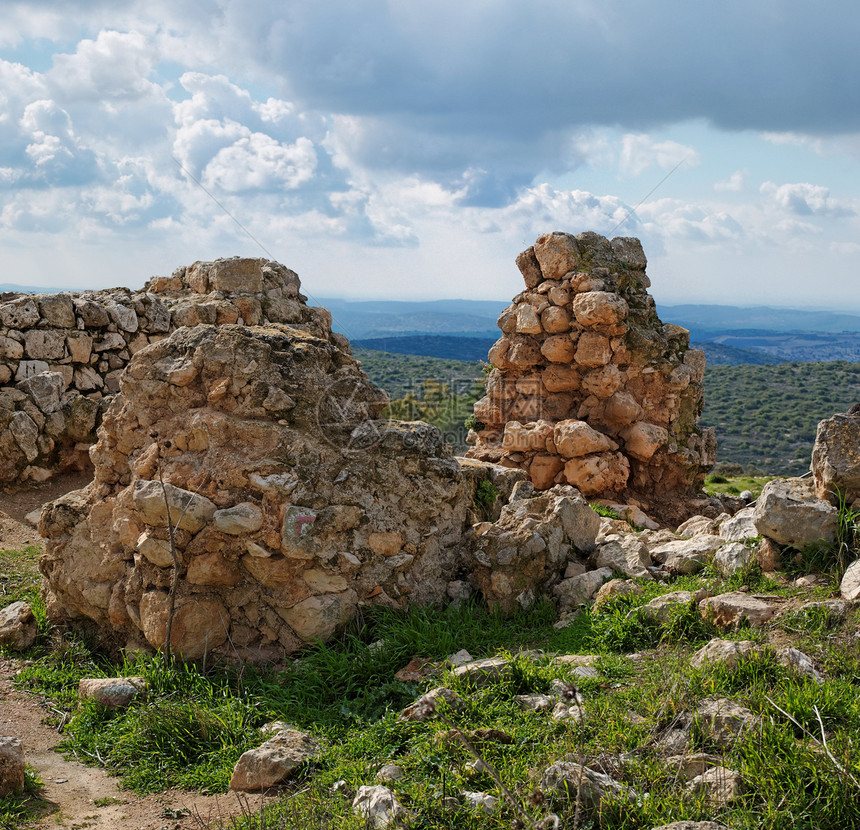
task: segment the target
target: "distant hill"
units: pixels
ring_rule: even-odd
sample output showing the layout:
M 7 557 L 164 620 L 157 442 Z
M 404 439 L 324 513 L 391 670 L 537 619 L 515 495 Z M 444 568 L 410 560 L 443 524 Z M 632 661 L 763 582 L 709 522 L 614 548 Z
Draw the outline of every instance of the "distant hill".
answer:
M 714 305 L 659 305 L 658 312 L 662 320 L 678 323 L 691 331 L 695 339 L 710 339 L 713 333 L 752 330 L 789 333 L 806 332 L 836 333 L 847 332 L 860 332 L 860 316 L 826 311 L 812 311 L 763 307 L 745 307 Z
M 415 355 L 466 361 L 486 360 L 490 347 L 496 342 L 496 337 L 488 338 L 427 335 L 375 338 L 352 341 L 354 347 L 405 355 Z

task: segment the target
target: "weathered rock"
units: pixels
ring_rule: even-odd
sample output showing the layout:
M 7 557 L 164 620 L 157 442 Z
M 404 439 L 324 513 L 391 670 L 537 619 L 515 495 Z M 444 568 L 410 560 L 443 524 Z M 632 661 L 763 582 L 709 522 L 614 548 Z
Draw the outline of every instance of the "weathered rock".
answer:
M 760 535 L 755 522 L 755 507 L 749 507 L 741 510 L 732 517 L 727 519 L 720 524 L 719 529 L 719 535 L 728 542 L 740 542 Z
M 501 657 L 487 658 L 473 661 L 454 668 L 453 672 L 454 676 L 469 683 L 478 688 L 502 679 L 506 679 L 511 676 L 512 670 L 509 659 Z
M 710 769 L 719 765 L 721 760 L 719 756 L 707 753 L 693 753 L 667 757 L 665 761 L 666 765 L 675 768 L 679 777 L 688 782 Z
M 143 677 L 133 676 L 131 677 L 103 678 L 84 678 L 79 681 L 78 690 L 78 696 L 81 701 L 88 700 L 98 703 L 107 708 L 114 709 L 127 707 L 134 699 L 144 696 L 147 690 L 147 682 Z
M 702 617 L 717 625 L 726 626 L 737 626 L 743 621 L 754 627 L 762 626 L 768 622 L 776 612 L 775 606 L 759 598 L 740 592 L 731 592 L 704 599 L 698 604 Z
M 854 601 L 860 599 L 860 560 L 857 560 L 848 567 L 840 584 L 840 589 L 841 595 L 844 600 Z
M 701 668 L 708 664 L 718 664 L 733 669 L 737 667 L 740 662 L 759 652 L 759 647 L 754 641 L 737 641 L 715 638 L 696 652 L 690 659 L 690 665 L 694 668 Z
M 553 457 L 565 459 L 564 479 L 588 496 L 614 497 L 631 492 L 665 515 L 687 512 L 685 499 L 695 491 L 716 448 L 712 432 L 698 430 L 695 419 L 701 407 L 704 354 L 689 350 L 689 333 L 677 326 L 663 325 L 654 314 L 645 273 L 625 262 L 625 257 L 644 266 L 645 257 L 637 240 L 610 241 L 592 232 L 571 236 L 559 232 L 544 235 L 516 260 L 528 287 L 499 318 L 502 337 L 489 352 L 494 368 L 487 382 L 487 395 L 475 404 L 475 414 L 488 428 L 471 436 L 469 456 L 507 464 L 528 471 L 533 482 L 543 489 L 558 479 L 558 467 L 550 462 Z M 528 426 L 540 422 L 556 427 L 550 437 Z
M 594 611 L 596 612 L 606 604 L 611 602 L 616 599 L 621 598 L 641 595 L 645 590 L 632 580 L 613 579 L 602 585 L 598 591 L 594 601 Z
M 299 767 L 316 757 L 320 751 L 319 744 L 309 735 L 296 729 L 288 728 L 282 730 L 259 747 L 245 752 L 239 759 L 234 768 L 229 787 L 232 791 L 262 791 L 281 784 L 291 777 Z
M 394 793 L 389 789 L 381 785 L 361 786 L 352 803 L 353 814 L 362 816 L 370 827 L 380 830 L 391 827 L 401 827 L 408 821 L 409 813 L 398 801 Z
M 497 811 L 500 805 L 499 799 L 484 792 L 462 791 L 461 794 L 468 807 L 491 815 Z
M 719 548 L 713 558 L 713 564 L 718 573 L 724 576 L 729 576 L 744 570 L 756 559 L 756 552 L 740 542 L 732 542 Z
M 558 487 L 531 498 L 515 499 L 503 508 L 499 520 L 494 523 L 485 522 L 474 526 L 469 532 L 466 540 L 471 549 L 468 560 L 476 582 L 487 601 L 493 606 L 507 611 L 531 605 L 540 591 L 562 570 L 571 552 L 585 554 L 593 549 L 600 523 L 599 517 L 576 491 L 570 488 Z
M 695 777 L 688 786 L 688 791 L 694 794 L 704 795 L 708 803 L 715 806 L 727 805 L 739 800 L 744 791 L 742 779 L 739 773 L 723 766 L 718 765 Z
M 816 497 L 813 482 L 798 478 L 783 479 L 774 479 L 765 485 L 755 507 L 755 526 L 759 535 L 767 536 L 779 544 L 801 549 L 815 542 L 831 543 L 835 540 L 838 524 L 838 510 L 828 502 Z
M 811 466 L 815 485 L 815 491 L 818 498 L 838 504 L 840 498 L 848 505 L 860 496 L 860 414 L 838 414 L 819 423 L 813 449 Z
M 824 678 L 816 669 L 812 660 L 809 656 L 797 649 L 790 646 L 786 646 L 777 650 L 777 658 L 780 663 L 786 667 L 809 677 L 819 683 L 824 683 Z
M 708 535 L 699 535 L 691 538 L 668 542 L 656 546 L 651 549 L 651 557 L 658 562 L 662 562 L 666 570 L 674 574 L 690 574 L 702 569 L 724 543 L 722 536 Z
M 564 612 L 578 605 L 584 604 L 595 595 L 604 582 L 612 577 L 612 571 L 608 568 L 601 568 L 597 570 L 587 572 L 579 576 L 564 579 L 556 584 L 552 590 L 559 603 L 559 611 Z
M 595 565 L 599 568 L 608 568 L 631 577 L 640 577 L 651 578 L 647 568 L 652 565 L 651 556 L 647 546 L 638 538 L 631 534 L 625 534 L 618 536 L 610 537 L 596 548 Z
M 728 748 L 739 738 L 744 731 L 750 729 L 756 722 L 756 718 L 750 710 L 728 699 L 707 699 L 698 706 L 694 718 L 699 728 L 706 737 L 721 747 Z
M 574 762 L 558 761 L 545 770 L 541 777 L 541 788 L 550 791 L 556 798 L 573 803 L 580 802 L 585 809 L 599 811 L 605 799 L 611 796 L 614 800 L 636 801 L 638 797 L 637 793 L 609 776 Z
M 22 651 L 32 646 L 38 635 L 38 623 L 29 605 L 21 601 L 16 601 L 0 610 L 0 645 L 16 650 Z
M 756 558 L 760 567 L 763 572 L 770 572 L 781 569 L 782 564 L 781 548 L 772 540 L 764 536 L 756 547 Z
M 376 777 L 379 782 L 390 782 L 400 780 L 404 777 L 405 774 L 403 768 L 396 764 L 384 764 L 377 772 Z
M 539 712 L 553 709 L 556 703 L 555 699 L 547 695 L 539 693 L 531 693 L 514 696 L 517 703 L 522 709 L 529 711 L 535 711 Z
M 678 610 L 689 606 L 693 603 L 699 603 L 707 596 L 707 592 L 703 590 L 698 592 L 682 591 L 671 592 L 656 597 L 640 608 L 632 610 L 631 614 L 639 613 L 645 618 L 660 622 L 668 621 L 672 614 Z
M 0 798 L 7 796 L 23 788 L 25 783 L 25 777 L 26 765 L 22 742 L 19 738 L 8 736 L 0 736 Z

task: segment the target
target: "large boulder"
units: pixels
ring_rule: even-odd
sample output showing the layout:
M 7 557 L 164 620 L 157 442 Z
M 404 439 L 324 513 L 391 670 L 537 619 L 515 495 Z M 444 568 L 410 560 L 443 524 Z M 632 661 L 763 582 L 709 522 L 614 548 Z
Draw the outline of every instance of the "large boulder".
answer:
M 806 546 L 816 542 L 831 543 L 835 541 L 838 525 L 838 510 L 826 500 L 817 497 L 814 483 L 808 479 L 787 478 L 773 480 L 766 483 L 757 501 L 755 512 L 755 526 L 759 534 L 770 538 L 780 545 L 789 546 L 802 550 Z
M 838 414 L 819 423 L 812 453 L 811 467 L 815 483 L 816 494 L 819 498 L 838 504 L 840 498 L 850 505 L 860 496 L 860 414 Z

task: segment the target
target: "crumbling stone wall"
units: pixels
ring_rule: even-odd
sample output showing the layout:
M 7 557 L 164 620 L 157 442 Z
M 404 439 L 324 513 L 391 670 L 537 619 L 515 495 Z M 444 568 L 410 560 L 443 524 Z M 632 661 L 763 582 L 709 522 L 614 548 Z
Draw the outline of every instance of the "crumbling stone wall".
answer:
M 89 465 L 88 451 L 107 406 L 119 389 L 119 376 L 133 355 L 181 326 L 237 324 L 254 325 L 279 322 L 305 329 L 344 345 L 345 339 L 330 332 L 330 314 L 325 308 L 308 308 L 299 292 L 298 276 L 281 265 L 262 259 L 230 259 L 197 263 L 177 270 L 171 277 L 155 277 L 136 293 L 124 288 L 78 293 L 0 295 L 0 482 L 44 480 L 62 469 Z
M 689 348 L 689 331 L 658 319 L 645 270 L 647 260 L 637 238 L 608 239 L 595 233 L 569 234 L 557 232 L 543 235 L 516 259 L 527 287 L 499 317 L 502 335 L 488 355 L 493 368 L 488 378 L 487 393 L 474 407 L 479 429 L 471 432 L 468 456 L 526 470 L 534 486 L 544 490 L 556 484 L 572 484 L 588 497 L 606 497 L 634 502 L 647 509 L 699 490 L 706 470 L 714 463 L 716 444 L 713 430 L 700 430 L 696 424 L 703 405 L 704 352 Z

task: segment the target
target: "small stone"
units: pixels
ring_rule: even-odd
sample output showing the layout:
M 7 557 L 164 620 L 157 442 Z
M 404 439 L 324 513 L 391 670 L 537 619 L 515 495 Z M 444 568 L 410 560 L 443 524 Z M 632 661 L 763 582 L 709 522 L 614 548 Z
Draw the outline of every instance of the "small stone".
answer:
M 815 668 L 812 660 L 808 655 L 793 647 L 788 646 L 782 648 L 777 651 L 777 658 L 780 663 L 785 666 L 811 678 L 816 682 L 820 684 L 824 682 L 824 678 Z
M 378 781 L 383 782 L 396 781 L 402 779 L 405 773 L 400 765 L 394 764 L 385 764 L 377 772 L 376 777 Z
M 713 565 L 717 572 L 726 577 L 744 570 L 751 564 L 755 557 L 755 552 L 740 542 L 732 542 L 721 547 L 714 556 Z
M 14 650 L 23 651 L 32 646 L 38 635 L 38 623 L 29 605 L 21 601 L 17 601 L 0 610 L 0 644 Z
M 736 668 L 742 660 L 749 658 L 760 650 L 758 645 L 752 641 L 734 641 L 715 638 L 699 650 L 690 658 L 690 665 L 694 668 L 701 668 L 708 664 L 720 664 L 731 669 Z
M 714 806 L 723 806 L 738 800 L 744 791 L 740 774 L 733 770 L 718 765 L 693 778 L 688 787 L 688 791 L 695 794 L 704 794 L 708 802 Z
M 595 598 L 594 605 L 594 611 L 598 611 L 604 605 L 616 599 L 621 598 L 641 595 L 645 590 L 632 580 L 613 579 L 603 585 L 599 590 Z
M 454 668 L 453 673 L 458 679 L 466 681 L 479 688 L 499 680 L 506 679 L 511 676 L 512 670 L 509 659 L 502 657 L 475 660 Z
M 699 604 L 700 613 L 703 618 L 717 625 L 726 626 L 736 626 L 742 621 L 746 621 L 752 626 L 758 627 L 768 622 L 776 612 L 776 607 L 761 599 L 741 592 L 732 592 L 704 599 Z
M 229 789 L 235 791 L 262 791 L 283 783 L 303 764 L 316 757 L 320 751 L 318 743 L 307 734 L 295 729 L 284 729 L 259 747 L 243 753 L 235 767 L 230 782 Z
M 470 653 L 465 649 L 461 649 L 461 650 L 447 657 L 445 662 L 451 667 L 454 668 L 464 665 L 473 661 L 474 659 Z
M 450 710 L 455 713 L 464 710 L 466 705 L 462 698 L 451 690 L 444 687 L 438 687 L 431 690 L 401 712 L 398 720 L 420 722 L 432 719 L 436 716 L 437 707 L 443 711 Z
M 543 694 L 537 693 L 519 695 L 515 696 L 515 700 L 522 709 L 529 711 L 534 711 L 538 712 L 548 710 L 553 708 L 554 702 L 553 698 Z
M 742 732 L 752 727 L 757 720 L 751 711 L 729 699 L 705 699 L 698 708 L 695 717 L 700 728 L 706 736 L 723 748 L 728 748 L 739 738 Z
M 380 830 L 400 824 L 408 819 L 408 813 L 397 800 L 395 795 L 389 788 L 380 785 L 360 787 L 353 801 L 352 808 L 354 814 L 362 816 L 371 828 Z
M 840 585 L 840 589 L 841 595 L 844 600 L 854 601 L 860 599 L 860 560 L 856 560 L 846 571 Z
M 618 799 L 634 802 L 638 799 L 637 793 L 609 776 L 595 771 L 574 762 L 558 761 L 545 770 L 541 777 L 541 788 L 552 792 L 559 797 L 574 804 L 578 801 L 588 810 L 600 811 L 605 798 L 611 795 L 613 800 Z
M 104 678 L 86 678 L 79 681 L 78 692 L 79 699 L 93 701 L 111 709 L 125 708 L 134 700 L 145 695 L 147 690 L 147 682 L 143 677 L 136 676 L 132 677 Z
M 492 814 L 496 812 L 500 803 L 498 799 L 486 793 L 481 792 L 463 791 L 460 793 L 468 806 L 473 809 L 478 810 L 487 814 Z
M 213 525 L 217 531 L 237 536 L 253 533 L 260 529 L 263 523 L 263 511 L 256 505 L 249 502 L 243 502 L 232 507 L 215 511 L 213 517 Z

